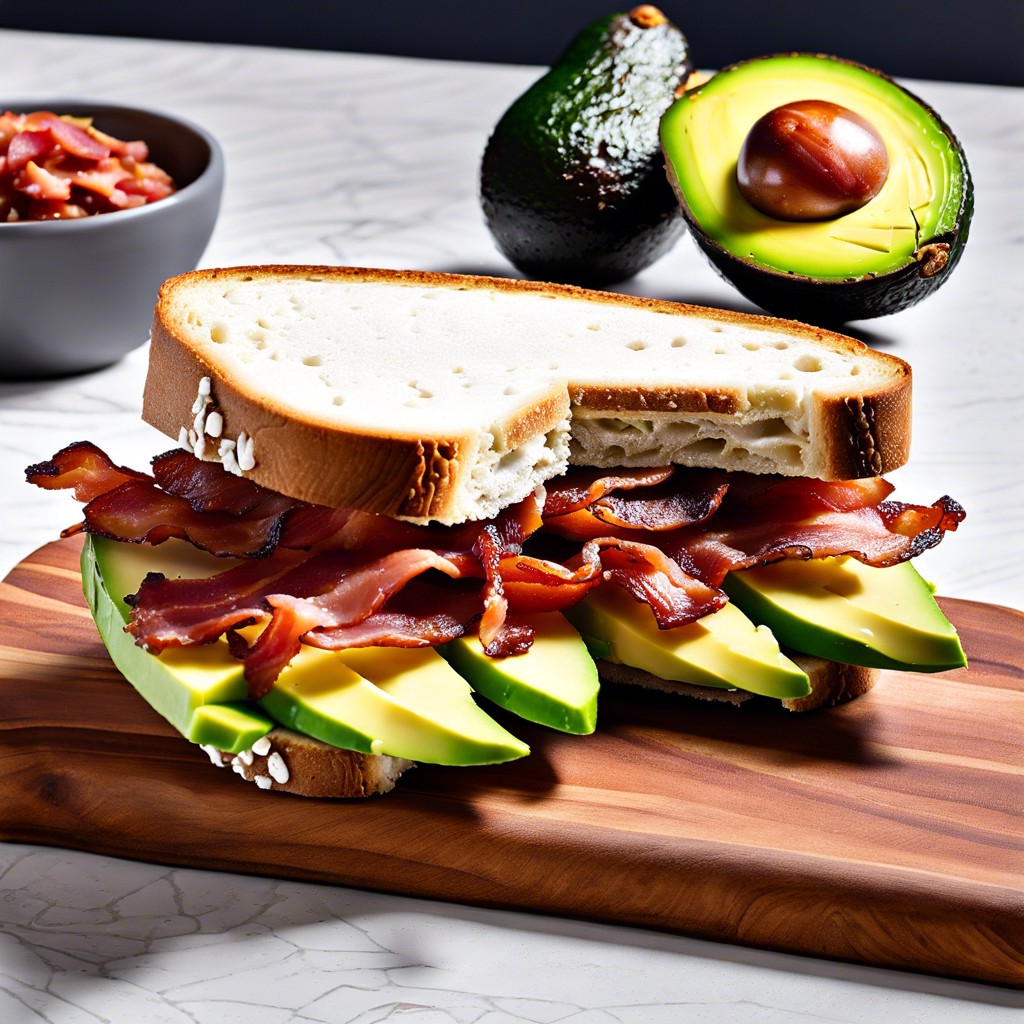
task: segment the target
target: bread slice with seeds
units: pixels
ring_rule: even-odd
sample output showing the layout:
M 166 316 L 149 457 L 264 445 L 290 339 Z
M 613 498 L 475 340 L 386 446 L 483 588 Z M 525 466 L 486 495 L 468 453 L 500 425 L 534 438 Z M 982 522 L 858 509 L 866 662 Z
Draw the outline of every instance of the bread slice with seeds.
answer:
M 414 763 L 406 759 L 384 755 L 367 754 L 337 747 L 282 727 L 275 727 L 249 751 L 234 755 L 209 746 L 202 748 L 218 767 L 230 767 L 244 779 L 260 787 L 309 797 L 332 798 L 361 798 L 390 792 L 398 780 Z
M 448 524 L 491 517 L 573 464 L 600 466 L 680 465 L 835 479 L 882 475 L 907 461 L 910 431 L 910 369 L 903 361 L 833 332 L 792 322 L 558 285 L 480 277 L 337 267 L 269 266 L 196 271 L 165 282 L 156 307 L 143 415 L 147 422 L 258 483 L 302 500 Z

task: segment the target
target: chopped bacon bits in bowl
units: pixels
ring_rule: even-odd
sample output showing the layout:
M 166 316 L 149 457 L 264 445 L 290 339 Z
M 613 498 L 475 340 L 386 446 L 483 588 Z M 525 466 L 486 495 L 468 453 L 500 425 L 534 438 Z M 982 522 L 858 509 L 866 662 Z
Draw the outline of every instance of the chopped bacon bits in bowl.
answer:
M 0 96 L 0 318 L 0 381 L 48 378 L 104 368 L 146 342 L 159 287 L 167 279 L 197 267 L 218 220 L 224 179 L 224 158 L 217 140 L 204 128 L 174 113 L 84 99 Z
M 95 127 L 90 117 L 77 117 L 45 111 L 18 113 L 8 110 L 0 116 L 0 222 L 72 219 L 133 208 L 168 197 L 176 188 L 170 174 L 149 160 L 149 146 L 142 140 L 124 141 Z

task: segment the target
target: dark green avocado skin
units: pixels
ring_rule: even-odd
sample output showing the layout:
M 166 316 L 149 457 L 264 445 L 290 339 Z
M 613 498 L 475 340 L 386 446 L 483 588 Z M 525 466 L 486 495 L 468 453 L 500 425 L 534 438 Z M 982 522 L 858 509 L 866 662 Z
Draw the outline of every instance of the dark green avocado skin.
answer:
M 668 21 L 646 28 L 632 22 L 627 14 L 618 14 L 599 19 L 581 32 L 553 67 L 506 111 L 494 130 L 483 156 L 479 192 L 486 222 L 501 252 L 526 276 L 584 285 L 607 285 L 628 279 L 663 255 L 684 231 L 678 205 L 666 178 L 658 134 L 659 120 L 692 70 L 686 38 Z

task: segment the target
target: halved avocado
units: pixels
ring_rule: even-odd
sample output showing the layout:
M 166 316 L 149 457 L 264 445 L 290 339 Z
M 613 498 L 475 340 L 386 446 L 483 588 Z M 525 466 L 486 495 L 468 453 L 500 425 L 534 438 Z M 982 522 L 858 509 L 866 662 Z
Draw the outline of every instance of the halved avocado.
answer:
M 660 130 L 668 175 L 694 238 L 721 274 L 748 298 L 773 314 L 822 323 L 836 323 L 894 313 L 919 301 L 947 280 L 962 254 L 973 209 L 973 188 L 964 152 L 950 129 L 927 105 L 880 72 L 840 58 L 811 54 L 786 54 L 758 58 L 731 65 L 700 86 L 683 94 L 663 117 Z M 759 118 L 778 107 L 801 100 L 822 100 L 851 110 L 871 123 L 887 146 L 889 173 L 879 193 L 858 210 L 831 219 L 812 221 L 781 220 L 758 211 L 742 196 L 736 178 L 737 161 L 746 136 Z
M 513 103 L 496 125 L 482 158 L 480 196 L 486 223 L 503 254 L 526 276 L 585 285 L 609 284 L 629 278 L 664 254 L 685 229 L 674 196 L 665 178 L 658 134 L 659 120 L 692 70 L 686 38 L 656 7 L 642 4 L 626 14 L 606 15 L 584 28 L 552 68 Z

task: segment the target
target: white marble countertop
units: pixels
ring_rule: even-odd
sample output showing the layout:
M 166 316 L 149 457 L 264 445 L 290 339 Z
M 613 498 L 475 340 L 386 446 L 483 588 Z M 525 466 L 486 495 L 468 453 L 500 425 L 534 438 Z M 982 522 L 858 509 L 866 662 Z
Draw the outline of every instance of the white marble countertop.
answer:
M 652 1024 L 663 1022 L 1000 1022 L 1018 1018 L 1024 995 L 981 985 L 780 955 L 632 929 L 470 908 L 313 885 L 138 864 L 74 852 L 0 844 L 0 1022 L 203 1022 L 239 1017 L 252 1024 L 314 1021 L 338 1022 Z M 157 106 L 198 121 L 219 137 L 227 157 L 224 211 L 202 264 L 305 262 L 512 274 L 487 235 L 475 199 L 477 165 L 488 131 L 508 103 L 538 74 L 536 69 L 182 43 L 73 37 L 0 30 L 0 97 L 60 94 Z M 944 594 L 1024 608 L 1024 486 L 1018 440 L 1024 435 L 1024 89 L 917 82 L 911 88 L 936 106 L 964 142 L 976 183 L 977 211 L 964 261 L 944 288 L 916 308 L 862 325 L 862 338 L 908 359 L 915 368 L 915 437 L 912 463 L 892 476 L 901 499 L 929 502 L 948 491 L 969 510 L 962 529 L 918 562 Z M 146 353 L 142 348 L 109 370 L 54 383 L 0 385 L 1 574 L 76 518 L 75 507 L 23 484 L 23 468 L 77 438 L 91 438 L 122 462 L 143 464 L 167 442 L 138 419 Z M 686 238 L 667 257 L 628 284 L 630 292 L 742 309 L 752 308 L 714 274 Z

